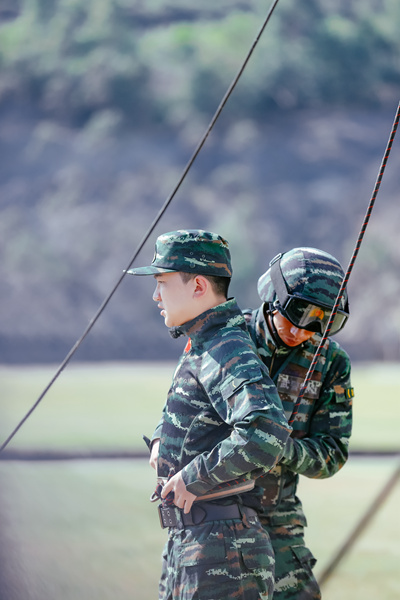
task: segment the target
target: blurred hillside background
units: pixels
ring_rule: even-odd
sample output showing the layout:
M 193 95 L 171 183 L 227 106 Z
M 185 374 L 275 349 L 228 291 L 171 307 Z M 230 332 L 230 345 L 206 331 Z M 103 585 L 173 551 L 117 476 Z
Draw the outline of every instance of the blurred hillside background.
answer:
M 180 175 L 250 47 L 271 4 L 263 0 L 202 0 L 201 5 L 175 0 L 0 0 L 0 303 L 0 363 L 59 362 L 81 334 L 122 273 Z M 218 231 L 230 241 L 234 267 L 233 293 L 242 307 L 259 305 L 255 284 L 274 255 L 298 245 L 317 246 L 334 254 L 347 268 L 375 183 L 400 96 L 400 3 L 396 0 L 306 0 L 281 0 L 246 70 L 194 166 L 135 264 L 146 264 L 152 259 L 156 235 L 176 228 L 199 227 Z M 400 140 L 396 138 L 367 233 L 350 280 L 351 320 L 339 339 L 354 360 L 400 360 L 400 249 L 397 238 L 400 219 Z M 151 297 L 153 280 L 126 277 L 101 318 L 76 355 L 77 360 L 174 359 L 182 345 L 170 340 Z

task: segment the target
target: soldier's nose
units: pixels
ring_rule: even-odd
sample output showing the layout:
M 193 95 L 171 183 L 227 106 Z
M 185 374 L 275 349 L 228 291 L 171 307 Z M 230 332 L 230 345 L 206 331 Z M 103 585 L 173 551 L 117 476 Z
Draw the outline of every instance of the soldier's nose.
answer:
M 153 299 L 153 301 L 158 302 L 160 301 L 159 287 L 158 284 L 157 284 L 152 297 Z

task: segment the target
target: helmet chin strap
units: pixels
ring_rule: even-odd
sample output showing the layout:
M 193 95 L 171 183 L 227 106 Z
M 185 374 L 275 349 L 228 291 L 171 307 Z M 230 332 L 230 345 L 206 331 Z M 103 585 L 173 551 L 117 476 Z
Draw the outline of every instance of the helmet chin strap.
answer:
M 282 340 L 280 338 L 275 325 L 273 317 L 273 312 L 270 307 L 266 313 L 267 323 L 270 330 L 272 336 L 276 345 L 279 346 L 283 344 Z
M 277 347 L 282 347 L 289 349 L 294 349 L 289 346 L 283 342 L 283 341 L 280 337 L 273 318 L 274 313 L 275 310 L 271 302 L 268 307 L 265 304 L 264 314 L 269 330 L 274 341 Z

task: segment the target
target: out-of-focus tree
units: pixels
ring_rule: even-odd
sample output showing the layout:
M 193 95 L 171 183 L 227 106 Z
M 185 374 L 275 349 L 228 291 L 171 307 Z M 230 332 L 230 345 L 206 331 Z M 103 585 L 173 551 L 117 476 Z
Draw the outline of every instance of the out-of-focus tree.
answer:
M 262 1 L 221 3 L 216 7 L 208 0 L 199 7 L 190 7 L 177 0 L 171 2 L 111 0 L 25 0 L 20 17 L 0 32 L 2 80 L 0 88 L 0 106 L 16 102 L 35 108 L 48 117 L 79 126 L 88 122 L 96 111 L 110 110 L 126 124 L 163 121 L 175 124 L 209 114 L 216 108 L 215 98 L 220 98 L 244 57 L 259 27 L 265 8 Z M 297 0 L 289 0 L 279 5 L 231 103 L 230 115 L 232 119 L 251 114 L 262 120 L 269 110 L 327 106 L 384 106 L 400 88 L 398 26 L 400 19 L 400 9 L 397 0 L 354 0 L 329 5 L 322 0 L 311 0 L 299 7 Z

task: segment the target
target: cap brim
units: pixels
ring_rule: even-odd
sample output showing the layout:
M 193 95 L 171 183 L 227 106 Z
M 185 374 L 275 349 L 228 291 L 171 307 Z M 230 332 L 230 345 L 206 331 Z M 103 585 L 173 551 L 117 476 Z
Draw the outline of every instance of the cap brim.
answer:
M 139 275 L 152 275 L 160 273 L 163 273 L 176 272 L 176 270 L 153 266 L 148 266 L 146 267 L 141 267 L 130 269 L 124 272 L 128 273 L 126 274 Z

